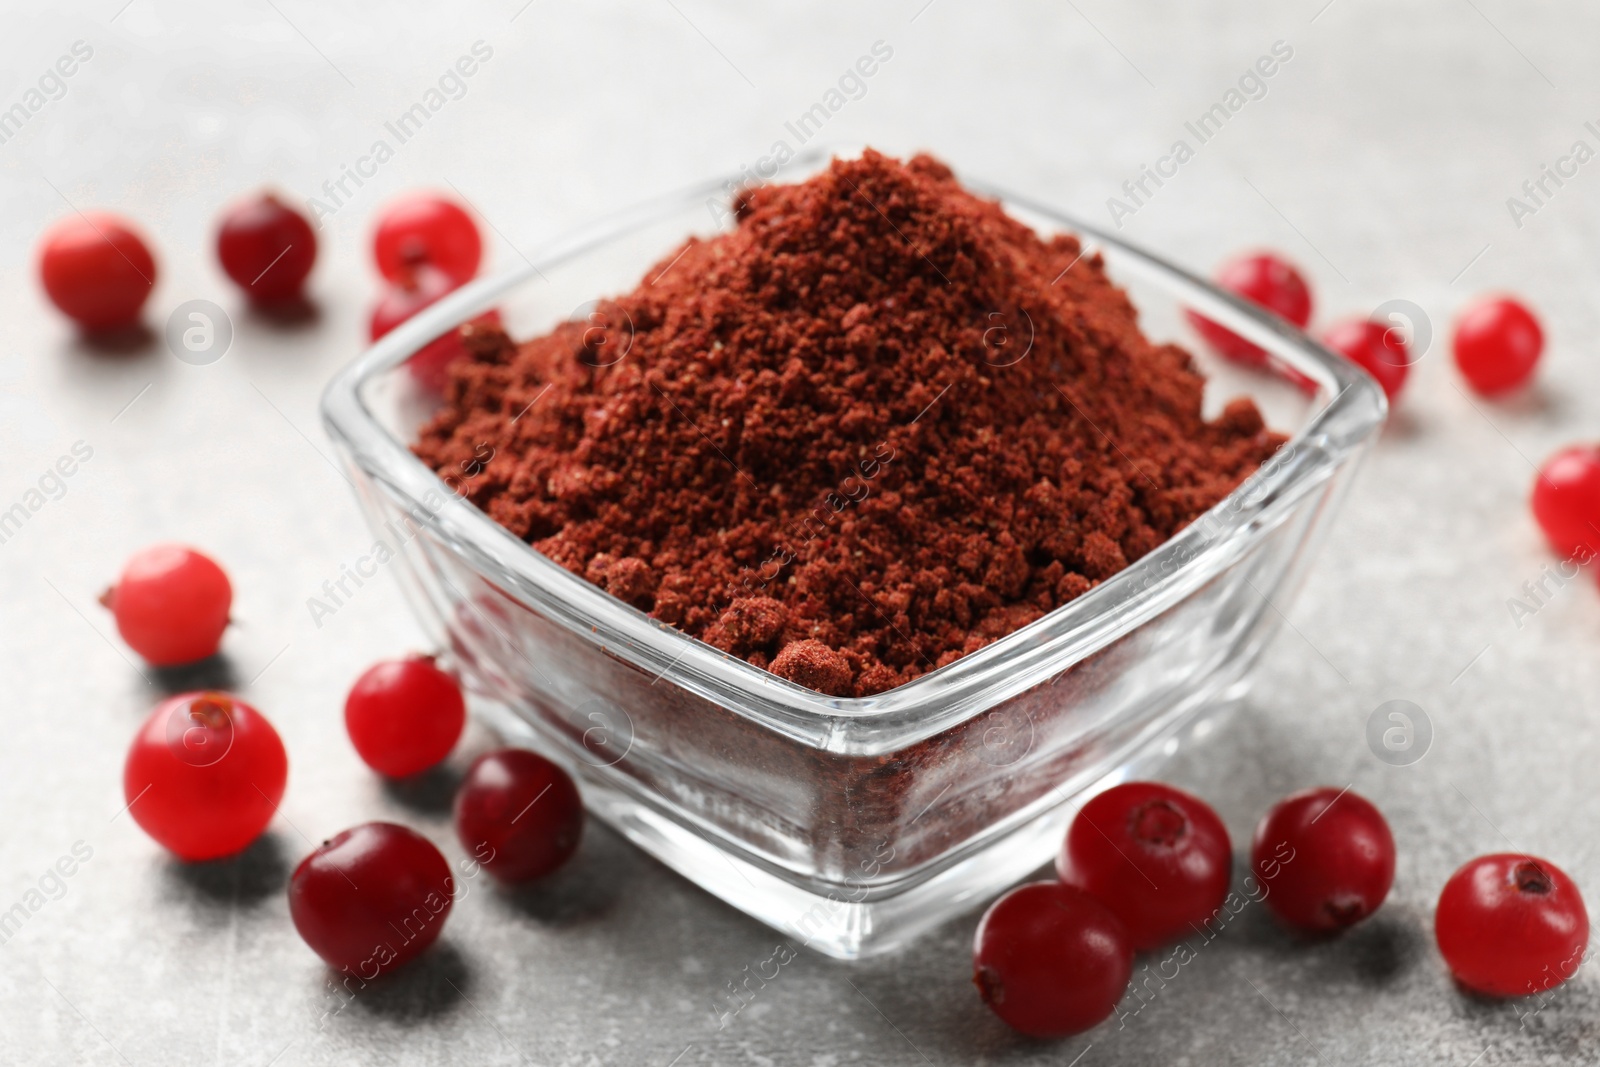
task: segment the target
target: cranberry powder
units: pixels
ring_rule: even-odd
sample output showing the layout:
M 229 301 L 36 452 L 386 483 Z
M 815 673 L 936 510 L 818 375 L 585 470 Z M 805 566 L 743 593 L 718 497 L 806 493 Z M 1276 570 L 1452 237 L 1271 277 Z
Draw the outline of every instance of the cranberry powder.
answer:
M 421 434 L 416 453 L 494 519 L 566 568 L 661 621 L 794 682 L 837 697 L 881 693 L 977 650 L 1076 598 L 1159 545 L 1226 495 L 1281 444 L 1249 400 L 1233 400 L 1213 422 L 1201 417 L 1203 379 L 1185 350 L 1146 339 L 1129 300 L 1073 236 L 1045 238 L 959 186 L 946 166 L 923 154 L 903 163 L 869 150 L 800 184 L 758 188 L 739 195 L 735 232 L 689 240 L 653 268 L 636 291 L 599 304 L 595 314 L 519 344 L 491 325 L 464 331 L 470 356 L 452 365 L 443 408 Z

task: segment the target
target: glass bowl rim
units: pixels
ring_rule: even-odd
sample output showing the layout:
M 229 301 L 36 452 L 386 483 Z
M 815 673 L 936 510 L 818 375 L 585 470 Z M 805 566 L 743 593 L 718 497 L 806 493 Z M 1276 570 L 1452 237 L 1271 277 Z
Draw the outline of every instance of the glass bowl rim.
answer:
M 518 600 L 604 646 L 608 653 L 759 724 L 816 747 L 844 751 L 883 750 L 936 734 L 1044 681 L 1160 613 L 1218 574 L 1291 513 L 1294 504 L 1357 454 L 1383 424 L 1388 409 L 1381 388 L 1363 370 L 1275 316 L 1110 232 L 990 183 L 958 175 L 965 187 L 1113 251 L 1120 264 L 1163 279 L 1176 300 L 1253 342 L 1315 383 L 1320 406 L 1278 452 L 1213 508 L 1146 555 L 1076 599 L 1003 638 L 891 690 L 865 697 L 834 697 L 807 689 L 715 648 L 627 605 L 539 553 L 455 493 L 374 416 L 362 396 L 363 388 L 441 334 L 491 308 L 509 292 L 567 261 L 732 188 L 728 177 L 702 182 L 602 217 L 557 239 L 523 266 L 467 284 L 379 339 L 331 380 L 320 403 L 324 426 L 352 463 L 396 497 L 413 517 Z

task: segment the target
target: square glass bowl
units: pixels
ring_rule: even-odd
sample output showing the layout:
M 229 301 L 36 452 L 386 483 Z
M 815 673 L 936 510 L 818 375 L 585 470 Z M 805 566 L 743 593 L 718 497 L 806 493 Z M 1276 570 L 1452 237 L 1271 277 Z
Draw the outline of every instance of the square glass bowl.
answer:
M 1129 290 L 1150 336 L 1183 339 L 1183 308 L 1193 308 L 1267 350 L 1272 361 L 1315 384 L 1309 398 L 1267 375 L 1232 375 L 1226 390 L 1255 396 L 1290 442 L 1223 501 L 1157 549 L 1079 598 L 1005 638 L 891 691 L 860 699 L 835 698 L 802 688 L 655 621 L 542 556 L 460 497 L 407 448 L 431 408 L 401 364 L 434 337 L 493 308 L 517 338 L 587 314 L 595 297 L 629 290 L 689 233 L 713 234 L 725 224 L 729 183 L 718 181 L 643 205 L 575 234 L 521 269 L 469 285 L 382 338 L 328 386 L 322 416 L 351 473 L 367 516 L 425 629 L 458 663 L 478 710 L 500 730 L 555 757 L 576 774 L 592 812 L 683 876 L 812 949 L 844 959 L 885 951 L 993 895 L 1050 859 L 1084 794 L 1175 748 L 1182 733 L 1243 688 L 1249 668 L 1271 634 L 1357 459 L 1385 420 L 1385 399 L 1371 378 L 1293 329 L 1151 255 L 1056 211 L 969 181 L 1040 232 L 1071 231 L 1102 254 L 1112 278 Z M 1225 400 L 1211 379 L 1207 407 Z

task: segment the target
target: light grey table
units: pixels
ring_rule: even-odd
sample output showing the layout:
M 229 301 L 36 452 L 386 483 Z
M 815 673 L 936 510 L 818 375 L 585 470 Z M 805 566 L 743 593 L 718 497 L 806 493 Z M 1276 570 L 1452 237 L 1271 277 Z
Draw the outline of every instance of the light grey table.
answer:
M 1600 898 L 1594 783 L 1600 596 L 1589 574 L 1562 587 L 1519 626 L 1507 604 L 1551 562 L 1524 505 L 1536 461 L 1597 427 L 1600 162 L 1589 162 L 1520 221 L 1506 202 L 1581 139 L 1600 149 L 1599 8 L 1480 0 L 1152 3 L 980 4 L 967 0 L 791 5 L 763 12 L 716 0 L 370 5 L 102 0 L 11 8 L 0 48 L 0 109 L 19 102 L 78 40 L 93 53 L 0 144 L 0 509 L 10 507 L 79 440 L 94 451 L 66 486 L 1 543 L 0 911 L 22 900 L 78 841 L 93 854 L 0 948 L 0 1061 L 19 1064 L 694 1063 L 1469 1064 L 1594 1062 L 1600 985 L 1589 967 L 1536 1014 L 1460 995 L 1431 943 L 1431 908 L 1444 878 L 1471 854 L 1514 847 L 1552 858 Z M 655 192 L 755 162 L 879 40 L 894 54 L 826 123 L 827 137 L 938 151 L 959 166 L 1093 217 L 1281 40 L 1293 55 L 1169 180 L 1122 222 L 1127 234 L 1201 270 L 1245 244 L 1283 248 L 1315 278 L 1321 323 L 1403 298 L 1427 310 L 1435 338 L 1241 710 L 1169 772 L 1215 802 L 1239 842 L 1273 798 L 1309 783 L 1351 784 L 1386 809 L 1400 845 L 1398 882 L 1382 914 L 1338 942 L 1299 945 L 1253 908 L 1130 1020 L 1054 1046 L 1022 1043 L 987 1015 L 967 983 L 970 915 L 897 956 L 851 968 L 804 953 L 719 1030 L 713 1001 L 780 937 L 684 882 L 600 828 L 553 884 L 513 895 L 469 884 L 438 949 L 393 982 L 344 1004 L 288 923 L 283 883 L 311 841 L 366 818 L 404 819 L 456 854 L 445 813 L 452 776 L 490 740 L 476 731 L 444 772 L 415 788 L 384 787 L 358 763 L 338 714 L 347 683 L 369 662 L 419 640 L 392 582 L 378 580 L 317 627 L 305 603 L 369 542 L 315 414 L 322 383 L 359 349 L 375 283 L 365 256 L 370 215 L 390 194 L 421 183 L 456 191 L 492 225 L 492 264 L 504 268 L 576 222 Z M 199 680 L 153 676 L 129 660 L 94 599 L 133 547 L 169 537 L 205 546 L 230 567 L 238 593 L 224 674 L 275 721 L 292 754 L 289 794 L 268 836 L 239 860 L 190 869 L 170 861 L 120 812 L 120 766 L 131 731 L 163 689 Z M 183 300 L 213 299 L 232 315 L 233 348 L 211 366 L 181 364 L 158 341 L 129 353 L 87 348 L 45 304 L 30 263 L 37 234 L 71 205 L 123 210 L 154 235 L 163 275 L 147 316 L 156 329 Z M 211 260 L 210 225 L 220 204 L 265 182 L 325 204 L 314 320 L 286 327 L 245 311 Z M 1550 345 L 1537 390 L 1500 405 L 1462 395 L 1440 339 L 1469 295 L 1500 286 L 1525 292 L 1545 315 Z M 1401 697 L 1426 709 L 1435 737 L 1422 762 L 1394 768 L 1373 757 L 1363 731 L 1374 706 Z M 492 52 L 402 144 L 388 130 L 479 40 Z M 382 165 L 363 161 L 380 137 L 397 143 Z

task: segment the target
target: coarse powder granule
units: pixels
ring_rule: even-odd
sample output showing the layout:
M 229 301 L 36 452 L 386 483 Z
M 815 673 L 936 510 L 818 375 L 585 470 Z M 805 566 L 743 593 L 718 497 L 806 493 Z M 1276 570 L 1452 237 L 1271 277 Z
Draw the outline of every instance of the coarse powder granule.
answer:
M 743 192 L 733 233 L 688 241 L 660 262 L 633 293 L 599 303 L 596 315 L 518 344 L 490 324 L 464 330 L 470 356 L 452 365 L 443 407 L 421 433 L 415 452 L 489 515 L 546 556 L 655 618 L 794 682 L 834 696 L 865 696 L 895 687 L 997 640 L 1075 598 L 1149 552 L 1226 495 L 1281 444 L 1249 400 L 1234 400 L 1210 423 L 1201 416 L 1203 381 L 1185 350 L 1145 339 L 1130 301 L 1071 235 L 1046 239 L 960 187 L 946 166 L 923 154 L 903 163 L 869 150 L 802 183 Z

